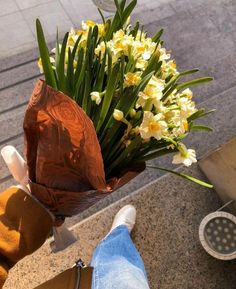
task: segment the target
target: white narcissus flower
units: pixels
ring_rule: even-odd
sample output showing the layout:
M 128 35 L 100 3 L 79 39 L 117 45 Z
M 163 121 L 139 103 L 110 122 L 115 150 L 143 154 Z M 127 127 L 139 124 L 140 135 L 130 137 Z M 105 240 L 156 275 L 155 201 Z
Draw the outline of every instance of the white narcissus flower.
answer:
M 95 52 L 95 54 L 98 56 L 101 51 L 101 53 L 102 57 L 104 54 L 106 49 L 106 45 L 104 41 L 103 41 L 96 47 Z
M 177 127 L 176 127 L 172 130 L 172 134 L 175 138 L 176 137 L 180 136 L 186 133 L 187 131 L 188 133 L 189 128 L 188 121 L 186 119 L 182 119 L 180 118 L 178 122 L 176 121 L 175 123 Z
M 144 60 L 141 56 L 136 62 L 135 67 L 138 69 L 143 70 L 147 67 L 148 63 L 148 61 Z
M 139 129 L 140 134 L 143 139 L 146 140 L 151 138 L 152 137 L 157 138 L 155 139 L 160 140 L 167 132 L 168 127 L 166 122 L 163 120 L 163 116 L 160 114 L 154 115 L 152 112 L 146 111 L 145 110 L 142 123 Z
M 177 104 L 179 105 L 180 109 L 180 116 L 183 118 L 187 118 L 198 110 L 196 109 L 195 105 L 196 104 L 187 97 L 179 97 L 177 100 Z
M 160 52 L 160 56 L 159 60 L 161 61 L 170 59 L 170 54 L 166 52 L 166 49 L 164 48 L 160 48 L 159 51 Z
M 197 161 L 196 157 L 196 153 L 194 149 L 187 149 L 185 145 L 181 143 L 179 145 L 179 151 L 173 158 L 172 164 L 179 164 L 183 163 L 184 165 L 188 167 L 192 165 L 192 163 L 196 163 Z
M 114 109 L 113 115 L 114 119 L 118 121 L 122 121 L 124 117 L 124 113 L 121 111 L 117 109 Z
M 98 106 L 101 102 L 101 96 L 99 92 L 93 91 L 95 92 L 91 92 L 90 94 L 91 98 L 91 100 L 96 102 L 96 103 Z
M 190 100 L 191 100 L 193 95 L 192 91 L 188 88 L 184 90 L 184 92 L 183 90 L 181 94 L 188 98 Z
M 90 27 L 93 27 L 97 24 L 95 22 L 91 20 L 86 20 L 88 21 L 82 21 L 82 25 L 81 25 L 83 30 L 89 30 Z
M 114 41 L 118 40 L 122 40 L 124 38 L 125 34 L 124 30 L 121 29 L 117 31 L 113 34 L 113 39 Z
M 146 86 L 143 92 L 139 92 L 139 98 L 137 102 L 136 103 L 136 108 L 143 107 L 146 105 L 147 101 L 150 106 L 150 110 L 151 109 L 153 105 L 157 108 L 161 107 L 160 106 L 160 101 L 163 95 L 162 90 L 163 92 L 165 82 L 163 81 L 165 80 L 158 79 L 154 75 Z
M 147 51 L 142 54 L 142 58 L 147 61 L 148 60 L 151 58 L 151 52 L 149 51 Z
M 135 86 L 139 84 L 141 80 L 140 73 L 138 72 L 134 73 L 128 72 L 129 73 L 125 74 L 125 80 L 124 82 L 125 86 L 129 87 L 130 86 Z
M 175 60 L 171 60 L 167 62 L 164 60 L 163 59 L 161 69 L 162 75 L 162 79 L 166 79 L 169 75 L 178 75 L 179 73 L 176 68 L 177 66 Z

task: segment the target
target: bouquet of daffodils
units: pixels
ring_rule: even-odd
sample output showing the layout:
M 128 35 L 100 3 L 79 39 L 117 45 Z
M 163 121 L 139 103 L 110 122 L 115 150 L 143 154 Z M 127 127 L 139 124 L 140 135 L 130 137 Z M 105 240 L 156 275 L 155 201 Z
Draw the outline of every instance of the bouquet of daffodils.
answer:
M 50 53 L 46 44 L 42 27 L 38 19 L 36 23 L 40 58 L 38 62 L 41 71 L 44 75 L 46 84 L 56 91 L 61 92 L 73 100 L 78 106 L 82 108 L 93 124 L 99 144 L 103 161 L 105 178 L 107 181 L 118 176 L 123 172 L 139 166 L 147 161 L 174 152 L 173 163 L 189 166 L 196 161 L 196 154 L 194 149 L 187 149 L 182 140 L 193 130 L 201 130 L 212 131 L 208 126 L 193 124 L 195 120 L 208 114 L 203 108 L 197 109 L 193 100 L 193 94 L 189 87 L 212 81 L 210 77 L 200 78 L 185 82 L 181 82 L 181 77 L 196 73 L 197 69 L 188 70 L 183 72 L 178 72 L 175 60 L 171 59 L 171 54 L 163 47 L 162 37 L 163 29 L 150 38 L 137 21 L 135 25 L 130 25 L 130 16 L 136 4 L 136 0 L 127 5 L 125 0 L 115 0 L 117 11 L 112 19 L 105 19 L 101 11 L 102 23 L 96 23 L 90 20 L 82 23 L 82 28 L 78 30 L 73 29 L 65 35 L 61 44 L 57 36 L 56 48 Z M 206 183 L 181 173 L 173 172 L 187 179 L 209 187 Z M 163 170 L 170 171 L 169 169 L 159 168 Z

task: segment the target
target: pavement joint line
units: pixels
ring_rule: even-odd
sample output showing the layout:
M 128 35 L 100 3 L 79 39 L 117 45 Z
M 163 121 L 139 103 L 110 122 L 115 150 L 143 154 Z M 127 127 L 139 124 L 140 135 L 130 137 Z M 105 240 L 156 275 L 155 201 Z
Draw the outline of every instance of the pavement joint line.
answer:
M 18 64 L 13 66 L 8 67 L 4 69 L 0 70 L 0 74 L 3 73 L 7 72 L 16 68 L 18 68 L 22 66 L 26 65 L 38 60 L 38 58 L 34 58 L 34 59 L 29 60 Z
M 0 146 L 4 145 L 11 141 L 16 140 L 16 139 L 21 137 L 25 134 L 22 132 L 18 134 L 7 139 L 0 141 Z
M 42 76 L 42 74 L 35 74 L 37 75 L 33 75 L 33 76 L 19 81 L 14 83 L 1 88 L 0 87 L 0 92 L 13 87 L 17 85 L 21 84 L 30 80 L 32 80 L 38 78 Z
M 28 101 L 26 101 L 24 102 L 19 104 L 11 107 L 7 109 L 0 111 L 0 115 L 5 114 L 3 113 L 7 113 L 13 110 L 21 107 L 28 104 Z

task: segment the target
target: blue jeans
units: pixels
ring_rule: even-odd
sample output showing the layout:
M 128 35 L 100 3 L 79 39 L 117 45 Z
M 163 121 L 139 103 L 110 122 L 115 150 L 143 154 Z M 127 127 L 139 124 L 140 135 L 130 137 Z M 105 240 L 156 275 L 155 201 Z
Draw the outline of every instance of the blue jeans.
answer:
M 92 289 L 149 289 L 144 264 L 134 244 L 133 243 L 126 225 L 121 225 L 113 230 L 97 247 L 94 252 L 91 264 L 94 269 L 93 274 Z

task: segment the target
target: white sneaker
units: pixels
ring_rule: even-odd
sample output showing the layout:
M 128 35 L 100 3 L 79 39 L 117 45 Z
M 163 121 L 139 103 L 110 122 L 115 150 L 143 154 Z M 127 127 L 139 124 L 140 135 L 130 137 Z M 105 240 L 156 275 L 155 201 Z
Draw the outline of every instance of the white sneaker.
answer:
M 136 218 L 136 210 L 134 206 L 132 205 L 127 205 L 120 209 L 120 210 L 116 215 L 113 222 L 110 232 L 120 225 L 126 225 L 129 231 L 130 232 L 131 232 L 135 224 Z

